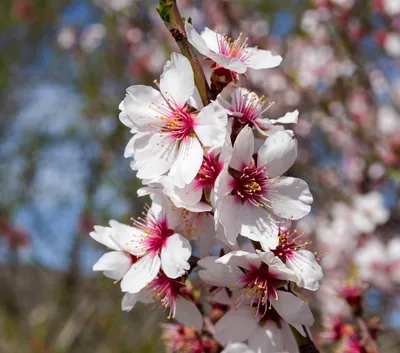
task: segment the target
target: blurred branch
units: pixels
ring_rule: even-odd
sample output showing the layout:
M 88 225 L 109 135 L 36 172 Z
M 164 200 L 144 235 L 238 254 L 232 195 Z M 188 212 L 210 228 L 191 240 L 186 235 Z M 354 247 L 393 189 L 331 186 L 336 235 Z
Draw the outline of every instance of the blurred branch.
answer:
M 160 0 L 159 5 L 158 12 L 165 25 L 172 35 L 184 56 L 190 61 L 194 74 L 194 80 L 204 106 L 208 105 L 210 93 L 209 87 L 204 73 L 200 63 L 194 52 L 193 48 L 187 39 L 183 20 L 177 5 L 176 0 Z
M 297 330 L 297 329 L 290 326 L 291 329 L 294 335 L 299 348 L 299 352 L 302 353 L 320 353 L 314 343 L 309 336 L 306 330 L 305 326 L 303 326 L 303 328 L 306 333 L 306 337 L 303 337 Z

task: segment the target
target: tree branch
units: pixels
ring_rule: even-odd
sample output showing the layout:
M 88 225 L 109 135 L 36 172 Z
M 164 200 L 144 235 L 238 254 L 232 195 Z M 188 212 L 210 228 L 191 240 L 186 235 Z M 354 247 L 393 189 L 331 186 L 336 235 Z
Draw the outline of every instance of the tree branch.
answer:
M 303 325 L 303 328 L 306 333 L 306 337 L 304 337 L 298 332 L 296 328 L 295 328 L 291 326 L 290 327 L 294 335 L 299 348 L 299 352 L 302 353 L 320 353 L 314 343 L 309 336 L 307 332 L 305 327 Z
M 187 39 L 186 33 L 183 20 L 176 2 L 176 0 L 160 0 L 159 5 L 158 12 L 166 27 L 174 38 L 182 53 L 190 62 L 194 73 L 194 80 L 204 106 L 208 105 L 209 101 L 210 93 L 209 87 L 204 73 L 200 63 L 194 52 L 193 48 Z

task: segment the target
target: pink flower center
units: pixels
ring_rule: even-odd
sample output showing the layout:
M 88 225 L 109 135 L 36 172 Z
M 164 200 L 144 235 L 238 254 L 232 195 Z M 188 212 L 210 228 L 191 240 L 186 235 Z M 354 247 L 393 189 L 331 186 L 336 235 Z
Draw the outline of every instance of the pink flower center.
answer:
M 167 220 L 164 215 L 161 219 L 158 219 L 149 209 L 146 219 L 142 219 L 140 216 L 134 223 L 138 229 L 142 231 L 146 235 L 142 243 L 143 248 L 148 252 L 154 255 L 158 255 L 163 247 L 164 247 L 168 238 L 176 232 L 168 228 L 168 224 Z
M 270 187 L 270 182 L 266 173 L 267 168 L 263 166 L 257 168 L 253 162 L 243 168 L 241 172 L 234 170 L 230 170 L 231 174 L 234 179 L 232 183 L 232 194 L 237 196 L 237 197 L 243 204 L 247 202 L 259 207 L 270 207 L 271 203 L 267 197 Z
M 165 133 L 169 133 L 174 140 L 181 140 L 189 136 L 194 134 L 195 118 L 198 112 L 189 112 L 187 104 L 185 104 L 182 108 L 168 92 L 160 92 L 165 100 L 160 105 L 152 104 L 151 107 L 159 114 L 155 117 L 159 120 L 155 123 L 160 132 L 161 137 Z M 160 89 L 160 86 L 156 80 L 154 82 Z
M 279 239 L 279 243 L 275 250 L 270 250 L 285 263 L 289 259 L 294 257 L 297 251 L 304 249 L 309 244 L 306 242 L 299 244 L 298 240 L 303 237 L 304 233 L 298 234 L 296 229 L 290 232 L 289 227 L 279 225 L 279 231 L 278 235 Z
M 228 57 L 231 59 L 235 58 L 243 62 L 249 59 L 253 55 L 247 51 L 248 46 L 247 42 L 249 38 L 243 38 L 243 33 L 241 33 L 237 39 L 232 41 L 232 38 L 225 36 L 221 33 L 217 33 L 218 51 L 219 53 Z
M 164 116 L 159 118 L 164 120 L 165 124 L 161 131 L 161 135 L 163 132 L 170 133 L 173 139 L 177 140 L 181 140 L 189 136 L 194 134 L 194 116 L 186 111 L 185 109 L 177 109 L 170 112 Z
M 241 278 L 238 283 L 240 295 L 235 304 L 238 305 L 246 299 L 250 299 L 252 300 L 250 305 L 256 309 L 256 315 L 260 314 L 262 318 L 267 312 L 268 308 L 267 301 L 274 297 L 278 300 L 278 293 L 276 288 L 283 283 L 272 273 L 271 273 L 267 264 L 263 263 L 258 267 L 256 266 L 251 266 Z
M 239 130 L 247 124 L 251 126 L 258 125 L 257 120 L 262 117 L 263 113 L 269 109 L 273 104 L 272 102 L 265 106 L 265 97 L 263 96 L 259 97 L 252 92 L 243 88 L 239 88 L 235 93 L 233 97 L 232 117 L 235 118 L 234 123 L 233 130 Z M 239 115 L 234 113 L 240 113 L 241 117 Z
M 212 188 L 214 187 L 214 184 L 223 167 L 223 163 L 219 161 L 217 157 L 215 157 L 213 153 L 205 153 L 201 167 L 196 177 L 195 176 L 196 183 L 196 187 L 203 188 L 208 186 Z
M 184 288 L 184 284 L 177 280 L 167 277 L 161 270 L 158 277 L 152 281 L 149 285 L 149 289 L 154 291 L 156 297 L 160 300 L 162 305 L 165 309 L 169 309 L 169 314 L 168 318 L 174 318 L 176 313 L 176 302 L 177 298 L 180 294 L 181 290 Z

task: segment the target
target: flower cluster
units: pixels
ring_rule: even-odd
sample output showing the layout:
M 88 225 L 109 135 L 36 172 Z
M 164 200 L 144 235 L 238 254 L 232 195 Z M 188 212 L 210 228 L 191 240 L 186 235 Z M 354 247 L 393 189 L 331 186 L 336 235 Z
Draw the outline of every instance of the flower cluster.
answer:
M 307 329 L 315 322 L 310 309 L 300 292 L 301 288 L 312 291 L 318 290 L 323 274 L 314 253 L 308 250 L 304 235 L 291 228 L 291 220 L 298 220 L 309 214 L 313 200 L 306 181 L 284 175 L 297 159 L 297 142 L 292 131 L 284 128 L 284 124 L 297 123 L 298 111 L 290 112 L 278 119 L 267 119 L 266 112 L 271 104 L 265 98 L 243 87 L 238 80 L 247 69 L 264 69 L 278 66 L 283 58 L 268 51 L 249 47 L 242 34 L 235 40 L 206 28 L 200 35 L 188 22 L 185 27 L 188 41 L 203 55 L 213 62 L 212 68 L 218 75 L 211 74 L 211 81 L 219 80 L 221 70 L 225 70 L 227 80 L 216 96 L 204 106 L 195 83 L 194 74 L 190 61 L 181 54 L 173 53 L 165 65 L 159 80 L 154 81 L 156 88 L 140 85 L 130 86 L 120 106 L 120 121 L 130 129 L 132 137 L 125 149 L 125 157 L 132 158 L 131 166 L 145 186 L 138 191 L 139 196 L 149 195 L 152 203 L 130 226 L 112 220 L 109 227 L 96 226 L 90 237 L 112 249 L 98 260 L 93 269 L 120 283 L 123 292 L 122 309 L 129 312 L 137 302 L 159 302 L 182 326 L 168 326 L 168 346 L 170 351 L 181 351 L 188 341 L 193 349 L 184 351 L 265 352 L 299 352 L 294 333 L 308 337 Z M 204 305 L 202 294 L 211 305 Z M 193 255 L 197 248 L 200 258 Z M 216 320 L 215 309 L 220 311 Z

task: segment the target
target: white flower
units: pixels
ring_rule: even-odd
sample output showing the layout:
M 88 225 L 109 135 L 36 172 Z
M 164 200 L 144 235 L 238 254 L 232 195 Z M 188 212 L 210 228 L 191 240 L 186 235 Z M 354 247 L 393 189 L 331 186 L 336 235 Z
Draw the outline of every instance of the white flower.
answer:
M 217 101 L 221 106 L 225 108 L 229 117 L 233 118 L 233 131 L 240 131 L 245 125 L 253 126 L 262 134 L 266 136 L 270 135 L 279 130 L 283 130 L 283 127 L 275 124 L 297 123 L 298 119 L 298 111 L 296 110 L 276 120 L 263 118 L 263 114 L 273 103 L 268 104 L 265 106 L 264 96 L 258 98 L 257 94 L 243 87 L 240 87 L 230 82 L 217 97 Z
M 203 323 L 203 319 L 199 310 L 193 302 L 184 296 L 183 290 L 185 286 L 185 284 L 175 279 L 171 279 L 162 272 L 160 272 L 158 276 L 148 284 L 149 285 L 138 293 L 126 293 L 123 298 L 121 305 L 123 311 L 131 311 L 137 302 L 150 303 L 156 301 L 160 301 L 163 307 L 167 310 L 169 310 L 169 318 L 174 318 L 187 327 L 201 330 Z
M 153 202 L 153 208 L 156 203 L 160 209 L 163 209 L 166 214 L 168 219 L 172 221 L 173 224 L 176 224 L 175 230 L 181 234 L 186 238 L 192 240 L 192 239 L 197 240 L 198 243 L 200 256 L 207 256 L 217 241 L 217 235 L 215 230 L 214 219 L 213 215 L 203 206 L 199 206 L 200 202 L 194 211 L 190 211 L 190 209 L 175 207 L 173 201 L 165 190 L 159 185 L 150 184 L 149 186 L 138 189 L 138 195 L 141 196 L 149 195 Z
M 280 291 L 280 300 L 272 302 L 269 310 L 269 318 L 261 323 L 261 318 L 254 317 L 254 311 L 249 307 L 245 307 L 228 311 L 223 318 L 218 321 L 215 326 L 215 338 L 223 344 L 240 341 L 248 341 L 248 345 L 254 352 L 261 353 L 275 353 L 288 352 L 293 353 L 298 352 L 297 344 L 293 334 L 288 324 L 294 326 L 302 335 L 306 335 L 301 325 L 311 326 L 315 320 L 307 304 L 289 292 Z
M 90 236 L 95 240 L 113 250 L 103 255 L 96 263 L 93 267 L 93 271 L 103 271 L 104 275 L 117 281 L 123 280 L 128 272 L 132 269 L 141 270 L 146 270 L 150 272 L 152 276 L 156 276 L 160 266 L 156 264 L 152 266 L 149 256 L 140 258 L 140 259 L 132 253 L 129 244 L 131 239 L 137 234 L 137 230 L 134 228 L 120 223 L 113 220 L 110 220 L 110 227 L 95 226 L 95 231 L 90 233 Z M 142 288 L 153 278 L 149 280 L 142 278 L 137 278 L 138 285 Z
M 323 278 L 323 272 L 314 255 L 311 251 L 305 249 L 309 243 L 301 240 L 303 233 L 298 234 L 296 230 L 290 232 L 290 221 L 287 226 L 279 225 L 279 245 L 274 249 L 270 250 L 285 263 L 287 267 L 295 272 L 297 276 L 297 285 L 306 289 L 314 291 L 319 289 L 320 282 Z
M 269 51 L 248 47 L 247 42 L 247 38 L 243 39 L 242 33 L 237 40 L 232 41 L 221 33 L 215 32 L 206 27 L 200 35 L 191 24 L 186 23 L 185 28 L 188 40 L 200 53 L 216 63 L 218 67 L 223 67 L 231 71 L 241 74 L 245 73 L 247 68 L 260 69 L 264 69 L 276 67 L 281 63 L 282 59 L 279 55 L 274 55 Z
M 134 170 L 138 170 L 137 177 L 144 179 L 150 179 L 158 177 L 168 172 L 173 179 L 175 184 L 181 187 L 191 182 L 197 174 L 203 161 L 203 148 L 212 148 L 221 147 L 225 141 L 227 120 L 226 112 L 216 103 L 211 103 L 199 111 L 193 111 L 187 104 L 195 89 L 192 69 L 188 60 L 180 54 L 173 53 L 170 60 L 165 64 L 163 73 L 160 78 L 159 91 L 147 86 L 132 86 L 127 89 L 127 94 L 120 107 L 122 111 L 120 115 L 120 121 L 130 128 L 134 135 L 125 150 L 125 157 L 134 157 L 131 166 Z
M 156 277 L 161 267 L 168 277 L 177 278 L 183 275 L 190 267 L 188 260 L 191 255 L 191 247 L 189 241 L 179 234 L 175 232 L 169 218 L 162 212 L 157 213 L 149 210 L 146 218 L 135 221 L 136 227 L 132 227 L 110 220 L 110 227 L 95 226 L 95 232 L 89 233 L 95 240 L 114 250 L 103 255 L 93 267 L 94 271 L 104 271 L 105 275 L 118 281 L 122 279 L 121 288 L 123 292 L 137 293 Z
M 394 16 L 400 13 L 400 2 L 397 0 L 382 0 L 384 9 L 387 13 L 388 15 L 393 16 Z
M 279 291 L 276 289 L 285 285 L 287 281 L 296 281 L 297 277 L 293 270 L 286 268 L 284 263 L 271 252 L 261 252 L 251 253 L 240 250 L 229 252 L 220 258 L 213 256 L 206 257 L 198 261 L 198 265 L 202 268 L 199 272 L 200 278 L 206 283 L 212 286 L 221 287 L 226 287 L 232 290 L 238 290 L 240 294 L 234 301 L 235 306 L 238 307 L 243 303 L 251 302 L 254 306 L 257 314 L 264 316 L 267 311 L 266 301 L 271 299 L 272 305 L 279 297 Z
M 214 336 L 222 344 L 247 341 L 251 349 L 257 352 L 282 352 L 285 348 L 291 352 L 296 343 L 287 323 L 296 328 L 301 334 L 305 335 L 302 325 L 311 326 L 315 320 L 307 304 L 289 292 L 279 290 L 289 281 L 297 280 L 293 271 L 289 269 L 276 257 L 270 252 L 249 253 L 244 251 L 234 251 L 220 258 L 209 256 L 197 262 L 201 268 L 198 275 L 205 283 L 218 287 L 227 287 L 230 291 L 229 295 L 224 290 L 220 290 L 212 299 L 226 305 L 231 305 L 232 309 L 227 312 L 225 316 L 216 323 Z
M 394 238 L 388 242 L 386 247 L 377 239 L 373 239 L 367 242 L 368 243 L 357 251 L 354 256 L 354 261 L 357 266 L 359 266 L 360 275 L 362 279 L 379 287 L 385 289 L 389 289 L 395 283 L 400 283 L 400 238 Z
M 370 232 L 374 231 L 377 225 L 384 224 L 389 218 L 390 214 L 389 210 L 385 207 L 384 203 L 384 199 L 381 193 L 373 191 L 369 193 L 364 195 L 358 195 L 354 198 L 354 202 L 353 202 L 355 210 L 354 212 L 352 221 L 355 228 L 357 228 L 359 232 Z
M 230 244 L 235 244 L 238 233 L 253 240 L 262 242 L 265 248 L 275 248 L 278 243 L 278 229 L 274 215 L 287 219 L 299 219 L 309 213 L 313 199 L 310 193 L 307 183 L 300 179 L 289 177 L 280 177 L 295 161 L 297 154 L 297 142 L 288 132 L 278 131 L 267 139 L 258 151 L 254 151 L 254 138 L 251 128 L 247 126 L 239 134 L 235 142 L 229 167 L 222 171 L 217 182 L 218 201 L 216 215 L 217 220 L 221 223 L 225 230 L 225 235 Z M 257 152 L 257 159 L 252 157 Z M 269 215 L 272 210 L 273 216 Z

